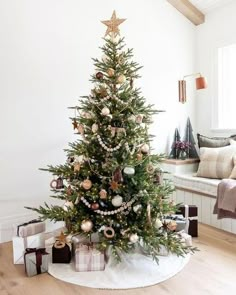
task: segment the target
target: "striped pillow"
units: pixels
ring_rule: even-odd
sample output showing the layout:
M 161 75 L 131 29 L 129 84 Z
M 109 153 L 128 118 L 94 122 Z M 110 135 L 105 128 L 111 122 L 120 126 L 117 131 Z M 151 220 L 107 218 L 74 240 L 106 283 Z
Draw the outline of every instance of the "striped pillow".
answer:
M 216 148 L 200 148 L 200 162 L 199 167 L 197 172 L 197 176 L 199 177 L 214 178 L 218 179 L 229 178 L 230 175 L 234 165 L 233 160 L 233 156 L 236 155 L 236 145 L 233 145 L 224 147 Z

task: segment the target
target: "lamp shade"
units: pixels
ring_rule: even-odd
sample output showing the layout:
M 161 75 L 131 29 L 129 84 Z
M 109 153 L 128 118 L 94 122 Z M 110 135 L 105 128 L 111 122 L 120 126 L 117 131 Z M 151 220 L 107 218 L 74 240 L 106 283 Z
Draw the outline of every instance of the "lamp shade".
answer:
M 196 88 L 197 90 L 202 89 L 203 89 L 207 88 L 207 82 L 205 77 L 199 76 L 201 77 L 196 78 Z

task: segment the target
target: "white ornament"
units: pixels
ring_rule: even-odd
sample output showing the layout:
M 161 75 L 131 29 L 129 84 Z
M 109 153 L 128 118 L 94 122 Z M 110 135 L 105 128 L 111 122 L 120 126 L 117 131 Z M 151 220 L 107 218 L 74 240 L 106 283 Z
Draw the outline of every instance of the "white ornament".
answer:
M 108 116 L 110 114 L 110 110 L 106 107 L 105 107 L 101 110 L 101 114 L 105 116 Z
M 141 211 L 142 205 L 141 204 L 136 204 L 138 205 L 133 206 L 133 210 L 136 214 L 140 209 Z
M 74 207 L 74 206 L 73 202 L 69 201 L 66 201 L 63 206 L 64 211 L 68 211 L 69 209 L 73 209 Z
M 121 206 L 123 202 L 123 198 L 121 196 L 117 195 L 112 199 L 112 205 L 116 207 L 117 207 Z
M 86 220 L 82 221 L 81 225 L 81 229 L 85 232 L 88 232 L 92 230 L 93 226 L 93 224 L 91 220 Z
M 128 166 L 124 168 L 123 172 L 127 175 L 131 176 L 135 174 L 135 170 L 134 167 Z
M 148 153 L 149 152 L 149 148 L 148 144 L 143 144 L 141 147 L 141 151 L 144 153 Z
M 158 229 L 162 227 L 163 225 L 163 224 L 160 219 L 157 218 L 155 221 L 155 224 L 154 225 L 156 229 Z
M 98 128 L 98 124 L 94 123 L 92 126 L 92 132 L 95 133 L 97 132 Z
M 117 81 L 118 84 L 123 84 L 126 80 L 126 79 L 125 75 L 121 74 L 122 75 L 118 76 Z
M 136 243 L 139 239 L 138 235 L 135 233 L 136 234 L 131 234 L 129 237 L 130 242 L 132 243 Z

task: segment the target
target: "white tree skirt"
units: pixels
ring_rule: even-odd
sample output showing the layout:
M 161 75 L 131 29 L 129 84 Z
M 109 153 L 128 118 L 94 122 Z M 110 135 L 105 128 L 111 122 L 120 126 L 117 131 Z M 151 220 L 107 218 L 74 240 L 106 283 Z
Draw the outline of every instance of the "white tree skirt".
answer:
M 122 262 L 116 265 L 110 258 L 104 271 L 86 272 L 75 272 L 74 261 L 69 264 L 54 264 L 50 263 L 48 272 L 57 279 L 71 283 L 92 288 L 111 289 L 126 289 L 150 286 L 161 282 L 170 278 L 182 270 L 189 260 L 190 255 L 183 257 L 178 257 L 172 254 L 168 256 L 160 256 L 158 265 L 150 258 L 139 253 L 132 254 L 127 254 L 122 257 Z

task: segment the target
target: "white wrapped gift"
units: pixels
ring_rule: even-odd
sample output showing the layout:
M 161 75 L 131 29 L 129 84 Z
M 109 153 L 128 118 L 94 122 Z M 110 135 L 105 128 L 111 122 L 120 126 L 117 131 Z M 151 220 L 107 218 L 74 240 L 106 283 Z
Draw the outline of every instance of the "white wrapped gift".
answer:
M 183 231 L 179 231 L 181 232 L 178 232 L 178 236 L 180 237 L 182 242 L 186 244 L 186 246 L 192 246 L 192 236 Z
M 26 248 L 44 248 L 45 246 L 45 235 L 44 233 L 40 233 L 35 235 L 26 237 L 20 237 L 16 236 L 12 238 L 13 246 L 13 263 L 16 264 L 24 264 L 24 253 Z

